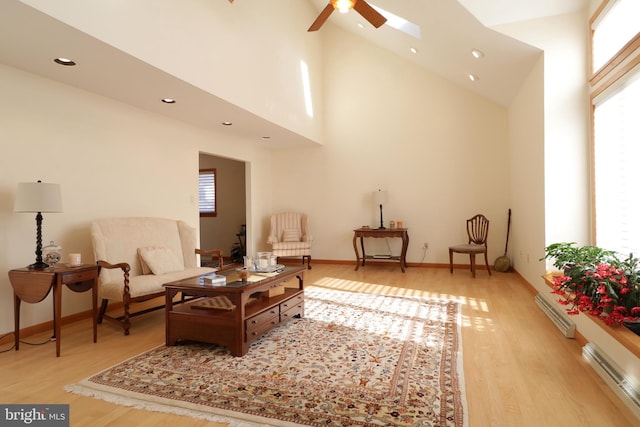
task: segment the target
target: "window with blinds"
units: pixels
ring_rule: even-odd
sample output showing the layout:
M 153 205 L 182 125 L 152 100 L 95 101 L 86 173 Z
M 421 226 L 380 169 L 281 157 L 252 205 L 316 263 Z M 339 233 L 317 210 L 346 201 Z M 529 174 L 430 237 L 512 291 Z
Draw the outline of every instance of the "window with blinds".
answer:
M 635 44 L 640 34 L 640 19 L 634 18 L 640 15 L 640 0 L 606 0 L 592 21 L 593 37 L 592 45 L 594 64 L 607 64 L 596 82 L 591 94 L 593 133 L 593 178 L 595 242 L 598 246 L 627 255 L 631 253 L 640 258 L 640 199 L 638 195 L 640 188 L 640 48 Z
M 217 216 L 216 181 L 216 169 L 201 169 L 199 172 L 199 206 L 200 216 Z

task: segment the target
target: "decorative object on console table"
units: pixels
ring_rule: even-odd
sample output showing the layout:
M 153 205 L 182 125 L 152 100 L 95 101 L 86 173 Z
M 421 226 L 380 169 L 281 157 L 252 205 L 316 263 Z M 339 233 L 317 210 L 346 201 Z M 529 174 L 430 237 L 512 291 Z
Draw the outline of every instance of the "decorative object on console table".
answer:
M 35 262 L 26 268 L 33 269 L 42 269 L 50 266 L 42 260 L 42 212 L 53 213 L 62 212 L 62 207 L 61 188 L 59 184 L 45 183 L 39 181 L 35 183 L 18 183 L 14 209 L 15 212 L 21 212 L 36 213 L 36 258 Z
M 379 189 L 379 190 L 373 192 L 374 201 L 377 207 L 378 206 L 379 206 L 380 216 L 380 225 L 379 229 L 385 229 L 383 219 L 383 205 L 387 203 L 388 199 L 388 193 L 385 189 L 384 191 Z

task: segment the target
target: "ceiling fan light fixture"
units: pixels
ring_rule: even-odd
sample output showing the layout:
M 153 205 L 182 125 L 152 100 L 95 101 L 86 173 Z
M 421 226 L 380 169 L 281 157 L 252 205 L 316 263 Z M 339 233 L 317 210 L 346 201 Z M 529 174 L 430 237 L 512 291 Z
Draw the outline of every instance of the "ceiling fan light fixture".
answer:
M 353 9 L 372 25 L 376 28 L 378 28 L 384 24 L 388 19 L 380 13 L 365 0 L 330 0 L 307 31 L 311 32 L 319 30 L 335 9 L 336 10 L 346 13 L 351 9 Z
M 354 8 L 354 6 L 355 0 L 331 0 L 331 4 L 333 5 L 334 9 L 338 10 L 341 13 L 347 13 L 349 10 Z

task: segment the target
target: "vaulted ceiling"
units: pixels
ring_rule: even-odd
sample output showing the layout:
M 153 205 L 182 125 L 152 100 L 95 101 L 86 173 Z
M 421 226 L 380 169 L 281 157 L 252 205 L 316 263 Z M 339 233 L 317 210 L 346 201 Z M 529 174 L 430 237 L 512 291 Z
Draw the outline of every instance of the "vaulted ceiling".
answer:
M 418 39 L 385 25 L 376 30 L 356 13 L 332 14 L 325 26 L 336 25 L 402 57 L 456 84 L 505 106 L 509 103 L 540 54 L 539 50 L 502 34 L 494 29 L 503 24 L 577 11 L 587 7 L 590 0 L 370 0 L 371 3 L 418 25 L 422 34 Z M 233 133 L 251 138 L 268 133 L 273 138 L 269 143 L 274 148 L 295 146 L 308 142 L 296 134 L 199 89 L 128 55 L 17 0 L 3 0 L 0 6 L 0 62 L 70 85 L 125 102 L 131 105 L 206 127 L 210 125 L 212 115 L 219 114 L 222 119 L 230 109 L 246 118 L 244 127 L 234 127 Z M 50 59 L 56 46 L 72 44 L 90 57 L 101 57 L 93 66 L 89 61 L 71 77 L 62 67 L 52 65 Z M 181 97 L 189 97 L 191 107 L 180 106 L 169 113 L 157 102 L 156 87 L 172 88 L 167 93 L 181 93 Z M 318 13 L 327 5 L 327 0 L 308 0 Z M 480 49 L 485 56 L 478 60 L 471 55 L 471 49 Z M 100 65 L 111 61 L 120 65 L 109 70 Z M 131 81 L 131 75 L 145 75 L 144 81 Z M 468 78 L 469 73 L 479 77 L 475 82 Z M 301 31 L 306 31 L 310 23 L 305 23 Z
M 588 7 L 589 0 L 373 0 L 369 0 L 370 4 L 377 6 L 419 26 L 422 37 L 417 38 L 391 27 L 388 23 L 377 29 L 372 26 L 358 14 L 352 11 L 346 14 L 333 13 L 328 21 L 369 41 L 393 52 L 457 84 L 505 106 L 509 104 L 540 53 L 538 49 L 504 35 L 494 28 L 501 25 L 579 11 Z M 319 11 L 327 4 L 328 0 L 310 0 Z M 484 53 L 483 59 L 475 59 L 470 53 L 475 48 Z M 476 75 L 477 79 L 472 82 L 468 74 Z M 412 46 L 417 52 L 411 52 Z

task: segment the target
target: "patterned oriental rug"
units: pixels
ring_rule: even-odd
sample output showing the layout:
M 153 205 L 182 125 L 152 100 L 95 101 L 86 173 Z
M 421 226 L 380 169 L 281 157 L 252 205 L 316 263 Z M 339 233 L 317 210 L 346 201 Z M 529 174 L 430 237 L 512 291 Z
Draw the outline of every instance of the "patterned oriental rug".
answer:
M 467 425 L 460 336 L 460 304 L 454 301 L 409 297 L 381 296 L 311 287 L 305 290 L 305 319 L 293 319 L 271 331 L 255 342 L 244 357 L 232 357 L 226 348 L 196 343 L 169 347 L 161 346 L 134 357 L 74 385 L 66 386 L 67 391 L 103 399 L 114 403 L 155 411 L 169 412 L 213 421 L 226 422 L 233 426 L 397 426 L 462 427 Z

